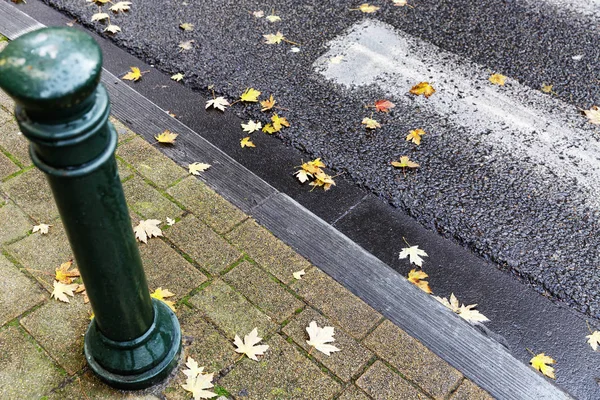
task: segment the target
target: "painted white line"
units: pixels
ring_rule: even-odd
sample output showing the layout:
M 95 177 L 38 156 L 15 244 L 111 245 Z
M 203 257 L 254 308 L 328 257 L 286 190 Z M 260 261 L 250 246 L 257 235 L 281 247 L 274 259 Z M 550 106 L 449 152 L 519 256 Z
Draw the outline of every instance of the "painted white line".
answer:
M 460 135 L 467 135 L 484 146 L 490 146 L 493 152 L 501 152 L 503 156 L 526 158 L 534 162 L 530 171 L 521 172 L 548 175 L 548 170 L 565 181 L 566 188 L 571 187 L 575 178 L 579 190 L 585 191 L 590 204 L 600 209 L 600 143 L 597 129 L 586 121 L 576 108 L 537 90 L 533 90 L 509 78 L 507 87 L 492 85 L 488 80 L 492 72 L 470 61 L 444 51 L 433 45 L 399 31 L 387 24 L 374 20 L 367 20 L 353 26 L 347 33 L 329 43 L 331 49 L 314 62 L 314 68 L 328 79 L 346 87 L 376 85 L 381 89 L 382 97 L 391 96 L 393 102 L 417 105 L 423 110 L 439 116 L 440 120 L 448 120 L 463 130 Z M 428 100 L 421 96 L 410 98 L 407 94 L 412 86 L 423 81 L 432 82 L 436 92 Z M 341 63 L 332 63 L 330 59 L 342 55 Z

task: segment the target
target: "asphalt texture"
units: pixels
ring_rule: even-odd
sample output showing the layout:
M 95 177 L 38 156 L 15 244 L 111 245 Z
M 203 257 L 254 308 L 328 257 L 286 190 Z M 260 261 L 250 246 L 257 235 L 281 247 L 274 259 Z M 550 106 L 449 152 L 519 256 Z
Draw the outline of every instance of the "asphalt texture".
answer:
M 361 2 L 333 1 L 274 2 L 230 1 L 175 2 L 137 1 L 127 15 L 110 17 L 123 31 L 110 39 L 167 74 L 185 73 L 184 84 L 211 98 L 210 85 L 217 94 L 234 100 L 249 86 L 275 96 L 292 125 L 277 135 L 284 143 L 300 149 L 309 157 L 320 157 L 338 173 L 402 209 L 426 227 L 456 241 L 510 273 L 548 297 L 597 319 L 600 315 L 597 226 L 600 214 L 590 203 L 588 194 L 574 181 L 566 181 L 540 171 L 531 161 L 510 157 L 491 157 L 484 140 L 465 137 L 456 125 L 422 110 L 409 94 L 401 101 L 390 99 L 400 105 L 387 115 L 376 115 L 385 127 L 369 134 L 359 122 L 371 113 L 364 106 L 388 95 L 373 87 L 349 90 L 322 78 L 313 70 L 313 63 L 327 51 L 326 43 L 365 18 L 375 18 L 451 52 L 502 73 L 536 90 L 543 84 L 551 82 L 558 98 L 583 110 L 600 103 L 598 30 L 595 13 L 585 16 L 565 7 L 514 1 L 499 2 L 474 0 L 462 2 L 439 1 L 413 2 L 414 8 L 392 6 L 390 2 L 372 2 L 382 8 L 373 16 L 350 10 Z M 82 24 L 101 32 L 103 25 L 89 22 L 98 7 L 78 1 L 49 1 L 52 6 L 70 14 Z M 390 167 L 389 163 L 405 153 L 427 168 L 405 173 Z M 291 44 L 265 45 L 262 35 L 278 31 L 301 45 L 298 53 L 290 52 Z M 419 148 L 404 142 L 407 130 L 417 126 L 434 133 Z M 268 116 L 258 111 L 258 106 L 237 104 L 227 112 L 266 122 Z M 273 8 L 283 21 L 274 24 L 252 16 L 251 11 L 264 10 L 267 15 Z M 179 52 L 178 43 L 194 39 L 193 50 Z M 194 32 L 184 32 L 177 26 L 185 21 L 195 24 Z M 396 238 L 397 249 L 381 249 L 392 255 L 405 246 L 400 236 Z M 237 147 L 242 134 L 238 137 L 221 139 Z M 325 207 L 320 215 L 334 223 L 340 216 L 327 216 Z M 362 196 L 349 188 L 352 195 L 349 205 Z M 273 168 L 278 169 L 277 154 L 273 154 Z M 204 113 L 203 103 L 191 106 Z M 343 196 L 331 197 L 330 201 L 342 201 Z M 574 55 L 584 55 L 580 61 L 572 60 Z

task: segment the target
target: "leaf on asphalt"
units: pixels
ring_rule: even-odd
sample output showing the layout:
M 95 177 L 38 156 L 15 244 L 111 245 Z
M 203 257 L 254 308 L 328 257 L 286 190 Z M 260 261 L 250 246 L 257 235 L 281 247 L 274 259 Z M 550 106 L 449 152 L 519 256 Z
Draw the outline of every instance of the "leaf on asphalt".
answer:
M 257 328 L 254 328 L 249 334 L 244 336 L 244 340 L 243 342 L 237 334 L 234 339 L 234 343 L 237 347 L 235 350 L 236 352 L 247 355 L 252 360 L 258 361 L 257 355 L 263 355 L 264 353 L 269 347 L 268 345 L 257 345 L 263 338 L 258 337 L 258 333 Z
M 279 131 L 280 130 L 275 129 L 271 123 L 267 123 L 262 129 L 263 132 L 270 134 L 272 134 Z
M 407 280 L 415 285 L 425 292 L 431 294 L 432 292 L 427 281 L 423 281 L 429 276 L 425 272 L 416 270 L 417 269 L 413 269 L 409 272 Z
M 186 41 L 179 43 L 178 47 L 181 49 L 180 51 L 188 50 L 192 49 L 194 41 L 195 40 L 190 40 Z
M 73 297 L 74 295 L 73 291 L 76 290 L 79 285 L 77 284 L 65 284 L 54 280 L 53 286 L 53 290 L 51 294 L 51 298 L 53 297 L 57 300 L 68 303 L 70 302 L 67 295 Z
M 297 171 L 294 174 L 301 183 L 304 183 L 310 180 L 311 179 L 309 178 L 314 176 L 303 169 L 301 169 Z
M 112 24 L 110 24 L 102 31 L 107 32 L 114 34 L 121 32 L 121 28 L 119 26 Z
M 130 67 L 131 69 L 132 70 L 122 77 L 123 81 L 124 80 L 138 81 L 142 76 L 142 74 L 139 68 L 135 67 Z
M 307 343 L 328 356 L 332 353 L 330 352 L 340 351 L 340 349 L 335 346 L 327 343 L 336 341 L 333 337 L 334 333 L 334 327 L 330 327 L 326 326 L 322 328 L 317 325 L 316 321 L 311 321 L 309 325 L 306 330 L 309 336 L 309 340 L 307 340 Z
M 278 44 L 282 42 L 285 38 L 281 32 L 277 32 L 276 34 L 267 34 L 263 35 L 266 44 Z
M 392 0 L 395 7 L 396 6 L 406 6 L 407 4 L 407 0 Z
M 545 93 L 552 93 L 553 85 L 543 84 L 541 88 L 541 91 Z
M 398 168 L 416 168 L 420 165 L 410 160 L 408 156 L 401 156 L 400 160 L 391 162 L 391 165 Z
M 193 163 L 188 165 L 188 170 L 190 174 L 195 175 L 200 175 L 200 172 L 203 172 L 212 166 L 210 164 L 195 162 Z
M 295 53 L 297 53 L 301 51 L 301 49 L 300 48 L 296 46 L 292 46 L 290 49 L 290 52 Z
M 266 20 L 272 23 L 276 22 L 281 21 L 281 18 L 278 16 L 274 15 L 270 15 L 266 17 Z
M 190 360 L 196 362 L 190 357 L 188 357 L 188 361 L 185 365 L 190 369 L 182 371 L 187 377 L 186 383 L 181 385 L 183 389 L 192 393 L 194 400 L 209 399 L 217 396 L 217 394 L 206 390 L 215 386 L 212 383 L 214 373 L 206 374 L 202 374 L 203 367 L 198 368 L 197 363 L 195 365 L 190 363 Z M 193 368 L 189 368 L 191 365 Z
M 409 257 L 409 262 L 416 265 L 420 267 L 422 266 L 423 260 L 420 256 L 428 257 L 427 253 L 423 250 L 418 248 L 418 245 L 409 247 L 403 248 L 399 254 L 399 259 L 403 259 Z
M 37 225 L 33 226 L 32 233 L 40 232 L 40 234 L 46 234 L 49 232 L 49 228 L 53 225 L 42 224 L 44 223 Z
M 242 148 L 247 147 L 256 147 L 254 143 L 250 140 L 250 137 L 246 137 L 242 139 L 241 138 L 240 145 Z
M 231 104 L 223 97 L 217 97 L 217 98 L 210 100 L 209 99 L 206 103 L 205 109 L 207 109 L 212 106 L 213 108 L 218 109 L 222 111 L 225 111 L 226 106 L 228 106 Z
M 413 94 L 418 95 L 422 95 L 428 99 L 431 95 L 435 93 L 435 89 L 427 82 L 422 82 L 410 88 L 410 93 Z
M 264 15 L 264 11 L 258 10 L 260 11 L 256 11 L 252 12 L 253 16 L 257 18 L 262 18 Z
M 600 109 L 596 106 L 592 106 L 589 110 L 585 110 L 583 111 L 590 123 L 600 125 Z
M 309 183 L 310 186 L 318 187 L 322 187 L 326 191 L 330 189 L 332 185 L 336 185 L 333 179 L 330 175 L 326 174 L 322 171 L 320 171 L 315 174 L 314 175 L 315 180 Z
M 157 135 L 155 135 L 155 139 L 160 143 L 165 144 L 174 144 L 175 141 L 178 136 L 179 135 L 168 130 L 165 130 L 165 131 Z
M 489 81 L 494 84 L 502 86 L 505 84 L 506 78 L 504 75 L 495 73 L 496 74 L 492 74 L 489 78 Z
M 409 131 L 409 135 L 407 135 L 406 139 L 407 141 L 411 141 L 417 145 L 420 145 L 421 141 L 421 136 L 425 134 L 425 131 L 421 129 L 415 129 L 417 130 L 413 130 Z
M 55 280 L 61 283 L 66 284 L 71 284 L 74 280 L 74 278 L 81 276 L 77 269 L 70 270 L 74 261 L 70 260 L 63 263 L 59 267 L 55 269 Z
M 302 279 L 302 276 L 305 275 L 305 270 L 303 269 L 298 271 L 297 271 L 292 274 L 295 279 L 298 280 Z
M 276 102 L 276 101 L 273 96 L 274 95 L 270 95 L 270 98 L 266 100 L 260 101 L 260 105 L 262 106 L 261 112 L 262 110 L 263 112 L 269 110 L 273 108 Z
M 364 13 L 373 13 L 380 9 L 381 8 L 367 3 L 362 3 L 358 8 L 349 10 L 358 10 Z
M 310 182 L 310 185 L 314 187 L 322 187 L 326 190 L 329 190 L 332 185 L 335 185 L 333 178 L 325 173 L 321 168 L 325 168 L 325 164 L 318 158 L 314 160 L 302 164 L 301 169 L 295 172 L 294 174 L 301 183 L 304 183 L 310 180 L 310 178 L 314 178 L 314 181 Z
M 179 25 L 179 28 L 185 31 L 193 31 L 194 29 L 194 25 L 190 23 L 183 23 Z
M 375 107 L 378 112 L 389 112 L 390 110 L 391 109 L 395 107 L 395 104 L 388 100 L 385 100 L 381 99 L 383 100 L 378 100 L 374 103 Z
M 121 12 L 125 12 L 130 10 L 130 6 L 132 3 L 128 1 L 121 1 L 112 5 L 108 10 L 112 11 L 116 13 Z
M 184 74 L 182 73 L 178 73 L 171 76 L 170 79 L 178 82 L 182 81 L 184 77 Z
M 256 131 L 258 131 L 262 128 L 262 124 L 259 120 L 259 122 L 255 122 L 254 120 L 249 120 L 247 124 L 242 123 L 241 126 L 242 127 L 244 132 L 252 133 Z
M 284 126 L 286 127 L 290 127 L 289 123 L 285 117 L 279 117 L 278 114 L 274 114 L 271 118 L 272 124 L 274 128 L 278 131 Z
M 452 292 L 449 302 L 446 298 L 442 298 L 437 296 L 433 296 L 435 299 L 450 309 L 464 319 L 471 323 L 476 322 L 486 322 L 490 320 L 478 311 L 473 309 L 477 306 L 477 304 L 467 305 L 460 305 L 459 301 Z
M 258 97 L 261 93 L 261 92 L 253 88 L 247 88 L 244 93 L 240 96 L 240 101 L 247 102 L 258 102 Z
M 367 117 L 365 117 L 362 121 L 361 123 L 366 126 L 367 129 L 376 129 L 381 127 L 380 123 L 377 121 L 371 118 Z
M 160 287 L 150 294 L 151 297 L 163 302 L 174 312 L 176 312 L 176 309 L 173 301 L 167 300 L 166 299 L 175 295 L 167 289 L 164 290 Z
M 555 369 L 548 364 L 554 364 L 557 362 L 550 357 L 545 355 L 543 352 L 531 358 L 530 363 L 535 369 L 539 371 L 544 375 L 550 378 L 555 379 L 554 370 Z
M 109 15 L 106 13 L 96 13 L 92 15 L 91 20 L 93 22 L 98 21 L 102 21 L 106 19 L 109 19 Z
M 588 344 L 591 346 L 594 351 L 596 351 L 600 342 L 600 331 L 595 331 L 589 335 L 586 336 Z
M 150 219 L 146 220 L 141 220 L 137 226 L 133 228 L 135 233 L 136 238 L 141 242 L 147 243 L 148 238 L 163 236 L 161 229 L 157 226 L 162 222 L 159 220 Z

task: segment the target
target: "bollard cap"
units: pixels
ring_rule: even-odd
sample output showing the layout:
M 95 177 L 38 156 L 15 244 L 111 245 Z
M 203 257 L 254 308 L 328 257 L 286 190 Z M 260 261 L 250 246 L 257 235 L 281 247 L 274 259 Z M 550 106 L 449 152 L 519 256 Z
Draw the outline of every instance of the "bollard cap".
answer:
M 89 98 L 99 83 L 102 66 L 102 54 L 98 45 L 91 36 L 73 28 L 63 27 L 52 27 L 37 30 L 24 35 L 13 41 L 0 53 L 0 87 L 20 105 L 26 110 L 61 113 L 67 109 L 75 108 Z

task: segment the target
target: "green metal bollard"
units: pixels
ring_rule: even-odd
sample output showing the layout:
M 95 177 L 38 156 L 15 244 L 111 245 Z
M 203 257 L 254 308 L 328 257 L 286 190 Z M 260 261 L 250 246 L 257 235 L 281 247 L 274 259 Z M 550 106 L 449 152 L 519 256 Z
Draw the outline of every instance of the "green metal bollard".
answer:
M 0 54 L 0 87 L 16 101 L 15 114 L 22 132 L 30 141 L 30 155 L 35 165 L 46 174 L 95 315 L 86 333 L 84 349 L 88 364 L 97 375 L 111 386 L 122 389 L 142 389 L 157 383 L 167 377 L 177 364 L 181 348 L 181 330 L 176 316 L 164 303 L 151 298 L 119 177 L 114 153 L 117 142 L 116 130 L 108 121 L 110 105 L 106 89 L 99 85 L 103 55 L 96 42 L 88 35 L 72 28 L 45 28 L 26 34 L 10 43 Z

